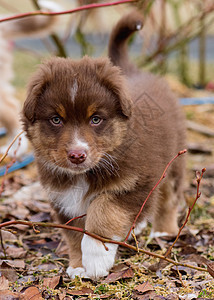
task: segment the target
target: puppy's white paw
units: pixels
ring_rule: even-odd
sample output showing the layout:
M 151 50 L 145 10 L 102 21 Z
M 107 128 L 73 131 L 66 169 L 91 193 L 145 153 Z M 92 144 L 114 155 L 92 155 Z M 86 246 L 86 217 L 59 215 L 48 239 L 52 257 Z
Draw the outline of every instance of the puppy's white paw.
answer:
M 168 236 L 170 234 L 166 232 L 160 232 L 151 230 L 150 236 L 149 237 L 150 239 L 157 238 L 164 236 Z
M 90 237 L 91 236 L 84 235 L 81 245 L 82 253 L 82 263 L 86 271 L 87 276 L 90 278 L 95 279 L 109 275 L 109 271 L 112 267 L 114 265 L 115 257 L 117 251 L 118 245 L 107 243 L 105 244 L 108 249 L 108 251 L 106 250 L 104 246 L 101 242 Z
M 75 268 L 74 268 L 70 266 L 70 267 L 67 268 L 66 272 L 70 278 L 74 279 L 76 275 L 77 276 L 83 278 L 89 278 L 86 274 L 85 269 L 81 267 Z

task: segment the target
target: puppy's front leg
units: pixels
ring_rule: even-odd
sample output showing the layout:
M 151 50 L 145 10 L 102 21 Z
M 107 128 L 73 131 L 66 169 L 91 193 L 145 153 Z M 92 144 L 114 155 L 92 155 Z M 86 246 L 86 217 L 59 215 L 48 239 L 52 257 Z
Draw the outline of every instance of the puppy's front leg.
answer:
M 63 231 L 65 239 L 67 243 L 69 256 L 69 266 L 66 271 L 66 272 L 70 278 L 74 279 L 76 275 L 77 276 L 82 277 L 87 277 L 85 271 L 85 270 L 82 265 L 81 240 L 82 242 L 82 233 L 70 230 L 65 230 Z M 84 219 L 79 219 L 81 220 L 76 220 L 72 222 L 72 226 L 83 228 L 84 228 L 85 224 Z M 64 223 L 68 221 L 68 220 L 62 217 L 58 216 L 58 221 L 63 224 Z
M 113 197 L 106 194 L 103 194 L 94 200 L 91 204 L 87 212 L 86 225 L 86 230 L 90 232 L 95 233 L 103 237 L 110 238 L 110 239 L 119 240 L 123 239 L 127 232 L 129 224 L 129 217 L 125 211 L 119 205 L 119 204 Z M 109 243 L 106 243 L 104 248 L 103 243 L 85 234 L 83 237 L 81 245 L 82 253 L 82 264 L 86 271 L 86 275 L 91 278 L 94 279 L 108 275 L 109 271 L 112 267 L 114 263 L 118 245 Z

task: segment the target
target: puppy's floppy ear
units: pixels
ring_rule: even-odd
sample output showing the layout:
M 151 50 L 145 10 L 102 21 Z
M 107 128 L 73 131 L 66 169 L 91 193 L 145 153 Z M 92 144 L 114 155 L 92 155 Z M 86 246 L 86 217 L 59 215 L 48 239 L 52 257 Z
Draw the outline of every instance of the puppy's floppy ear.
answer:
M 99 59 L 99 60 L 96 66 L 96 71 L 102 85 L 103 84 L 107 88 L 115 95 L 119 102 L 120 107 L 123 114 L 125 116 L 129 118 L 131 116 L 133 103 L 129 94 L 127 87 L 127 83 L 119 67 L 113 66 L 109 59 Z
M 31 80 L 28 85 L 27 93 L 27 97 L 24 103 L 23 110 L 23 120 L 25 124 L 26 122 L 27 121 L 28 121 L 32 123 L 35 121 L 35 115 L 36 105 L 40 96 L 43 94 L 47 86 L 49 79 L 49 70 L 48 66 L 44 65 L 41 65 L 41 66 L 36 72 L 31 79 Z

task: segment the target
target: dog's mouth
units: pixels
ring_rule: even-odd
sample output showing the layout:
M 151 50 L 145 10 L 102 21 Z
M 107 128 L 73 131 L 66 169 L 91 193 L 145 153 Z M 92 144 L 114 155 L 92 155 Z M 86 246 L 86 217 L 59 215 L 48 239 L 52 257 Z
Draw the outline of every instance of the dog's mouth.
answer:
M 86 173 L 89 169 L 90 171 L 91 167 L 88 163 L 84 162 L 85 163 L 77 164 L 73 163 L 68 160 L 68 169 L 73 173 L 79 174 L 82 173 Z
M 62 171 L 67 173 L 74 174 L 83 174 L 89 171 L 92 171 L 100 174 L 102 173 L 106 173 L 112 176 L 113 175 L 117 175 L 119 168 L 117 162 L 112 155 L 111 155 L 106 152 L 102 152 L 98 153 L 97 152 L 95 157 L 91 157 L 90 153 L 85 154 L 83 150 L 83 152 L 76 152 L 72 151 L 65 156 L 61 156 L 58 160 L 55 152 L 53 156 L 52 157 L 52 161 L 51 166 L 53 163 L 53 167 L 57 168 Z

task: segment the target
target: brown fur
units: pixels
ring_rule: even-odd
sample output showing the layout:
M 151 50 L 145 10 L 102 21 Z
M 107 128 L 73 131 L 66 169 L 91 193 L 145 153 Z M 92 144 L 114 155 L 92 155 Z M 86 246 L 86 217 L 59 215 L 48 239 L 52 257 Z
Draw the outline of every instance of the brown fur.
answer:
M 50 194 L 51 202 L 58 216 L 60 222 L 65 222 L 72 218 L 87 212 L 86 217 L 80 221 L 74 221 L 73 225 L 80 225 L 91 232 L 110 238 L 116 237 L 121 240 L 126 236 L 131 225 L 143 202 L 161 175 L 165 167 L 172 157 L 185 147 L 185 139 L 184 120 L 176 99 L 162 79 L 149 73 L 141 73 L 127 61 L 126 44 L 127 39 L 136 29 L 136 24 L 143 23 L 138 14 L 131 14 L 121 20 L 111 35 L 109 55 L 114 65 L 106 58 L 93 59 L 86 57 L 76 62 L 70 59 L 53 58 L 42 65 L 33 77 L 29 85 L 27 99 L 24 106 L 23 115 L 24 126 L 28 136 L 33 145 L 42 184 Z M 152 222 L 155 231 L 177 234 L 177 207 L 183 196 L 184 158 L 180 157 L 169 169 L 167 177 L 160 186 L 151 196 L 144 209 L 139 221 L 146 219 Z M 80 245 L 82 237 L 79 233 L 65 232 L 66 237 L 70 250 L 70 267 L 82 267 Z M 86 143 L 87 159 L 83 162 L 76 165 L 69 161 L 68 154 L 70 150 L 79 149 L 76 140 L 76 136 Z M 94 114 L 100 116 L 103 120 L 98 126 L 92 125 L 91 120 Z M 56 115 L 63 121 L 58 125 L 53 125 L 51 118 Z M 79 187 L 84 191 L 79 201 L 73 206 L 75 196 L 80 194 Z M 101 273 L 92 272 L 91 277 L 99 277 Z M 86 268 L 86 273 L 91 274 Z

